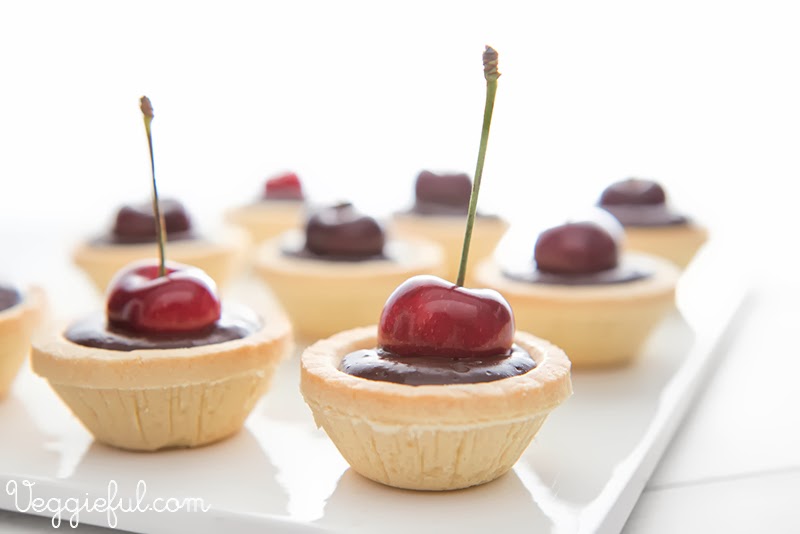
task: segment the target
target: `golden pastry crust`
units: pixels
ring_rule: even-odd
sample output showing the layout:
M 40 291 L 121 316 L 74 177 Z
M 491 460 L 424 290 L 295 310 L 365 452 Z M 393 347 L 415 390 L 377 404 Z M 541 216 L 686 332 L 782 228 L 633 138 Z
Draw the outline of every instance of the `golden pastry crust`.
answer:
M 623 246 L 628 250 L 651 254 L 668 259 L 684 269 L 690 262 L 699 249 L 708 240 L 708 233 L 706 229 L 694 223 L 655 227 L 625 227 L 625 241 Z
M 6 396 L 15 378 L 20 367 L 27 357 L 30 351 L 30 341 L 32 334 L 44 311 L 44 293 L 39 287 L 33 287 L 23 294 L 21 302 L 7 309 L 0 312 L 0 400 Z
M 516 343 L 528 351 L 537 363 L 535 368 L 522 375 L 486 383 L 414 386 L 369 380 L 349 375 L 337 369 L 341 359 L 352 351 L 375 347 L 377 329 L 373 326 L 343 332 L 315 344 L 305 350 L 301 359 L 301 390 L 319 426 L 323 427 L 353 469 L 370 479 L 395 487 L 425 490 L 451 490 L 488 482 L 508 471 L 518 459 L 551 411 L 571 395 L 570 362 L 562 350 L 548 342 L 520 331 L 515 337 Z
M 136 450 L 155 450 L 164 448 L 201 446 L 224 438 L 239 430 L 258 399 L 265 392 L 278 365 L 292 351 L 291 328 L 285 318 L 274 318 L 264 324 L 259 331 L 238 340 L 190 348 L 117 351 L 81 346 L 66 339 L 61 331 L 36 339 L 32 353 L 33 370 L 48 380 L 53 388 L 98 441 L 122 448 Z
M 528 283 L 507 278 L 494 261 L 486 261 L 477 267 L 476 280 L 482 286 L 497 290 L 506 298 L 514 310 L 516 326 L 550 340 L 566 350 L 575 368 L 624 364 L 633 359 L 652 330 L 674 306 L 674 291 L 680 272 L 670 261 L 648 255 L 630 253 L 624 255 L 623 260 L 628 265 L 636 266 L 653 275 L 643 279 L 624 283 L 582 286 Z
M 254 243 L 260 243 L 268 239 L 274 238 L 287 231 L 302 227 L 305 216 L 305 203 L 301 201 L 286 201 L 263 201 L 250 204 L 229 210 L 225 215 L 228 221 L 241 227 L 248 231 Z
M 243 338 L 226 342 L 187 348 L 120 351 L 88 347 L 76 344 L 66 338 L 62 328 L 38 337 L 33 346 L 32 361 L 34 371 L 54 383 L 99 388 L 146 388 L 172 386 L 177 382 L 184 384 L 195 384 L 218 380 L 254 369 L 275 366 L 291 349 L 290 326 L 285 318 L 279 317 L 266 322 L 258 331 Z
M 442 275 L 443 267 L 441 250 L 436 244 L 416 239 L 389 242 L 386 247 L 391 260 L 343 261 L 330 261 L 288 256 L 282 253 L 281 248 L 286 239 L 297 239 L 298 233 L 292 232 L 264 243 L 257 252 L 255 262 L 256 272 L 271 289 L 289 316 L 298 335 L 311 340 L 316 340 L 340 331 L 376 322 L 387 299 L 393 290 L 409 277 L 420 274 Z
M 422 215 L 410 213 L 398 213 L 393 216 L 391 224 L 391 232 L 399 236 L 409 236 L 429 239 L 437 243 L 443 248 L 445 255 L 446 279 L 454 282 L 457 278 L 463 245 L 466 222 L 466 217 L 452 216 Z M 499 217 L 477 217 L 474 224 L 468 259 L 467 278 L 468 286 L 472 281 L 473 266 L 492 255 L 500 240 L 508 229 L 508 223 Z
M 245 263 L 247 250 L 250 240 L 246 232 L 238 228 L 228 228 L 216 240 L 207 240 L 202 238 L 172 241 L 167 242 L 166 249 L 169 259 L 176 262 L 199 267 L 207 273 L 219 286 L 224 286 Z M 104 293 L 110 282 L 119 270 L 134 261 L 156 257 L 158 252 L 155 243 L 133 244 L 99 244 L 87 242 L 78 246 L 73 254 L 74 262 L 85 271 L 100 292 Z

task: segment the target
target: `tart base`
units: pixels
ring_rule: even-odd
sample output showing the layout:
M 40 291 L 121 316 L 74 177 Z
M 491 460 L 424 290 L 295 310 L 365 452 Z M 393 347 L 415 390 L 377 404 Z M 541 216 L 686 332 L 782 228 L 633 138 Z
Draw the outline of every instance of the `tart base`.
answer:
M 239 340 L 191 348 L 119 351 L 85 347 L 68 341 L 60 332 L 35 340 L 32 353 L 33 370 L 45 378 L 73 413 L 98 441 L 123 449 L 147 451 L 178 447 L 196 447 L 217 441 L 233 434 L 239 430 L 255 404 L 267 389 L 278 364 L 292 352 L 291 328 L 284 318 L 272 320 L 259 331 Z
M 391 231 L 395 235 L 429 239 L 440 245 L 444 251 L 446 272 L 445 279 L 453 282 L 457 279 L 464 239 L 466 216 L 430 216 L 407 213 L 398 213 L 392 218 Z M 498 217 L 477 217 L 473 229 L 466 273 L 466 285 L 473 285 L 474 265 L 491 256 L 508 227 L 507 223 Z
M 258 244 L 264 241 L 278 236 L 284 232 L 302 227 L 305 214 L 305 204 L 301 201 L 265 201 L 254 203 L 229 210 L 226 214 L 226 218 L 229 222 L 245 229 L 250 235 L 254 243 Z
M 516 326 L 546 338 L 566 350 L 575 368 L 605 367 L 627 364 L 635 357 L 653 329 L 674 306 L 674 290 L 680 272 L 671 262 L 657 257 L 628 253 L 624 259 L 653 274 L 645 279 L 622 283 L 590 286 L 574 286 L 527 283 L 510 279 L 503 275 L 496 263 L 488 261 L 478 266 L 476 275 L 479 285 L 500 291 L 514 310 Z
M 44 292 L 38 288 L 31 288 L 23 296 L 22 301 L 8 309 L 0 311 L 0 400 L 6 397 L 20 368 L 30 353 L 30 342 L 32 334 L 43 312 L 44 300 Z
M 396 259 L 343 262 L 291 257 L 283 254 L 280 247 L 286 236 L 265 242 L 257 253 L 255 267 L 258 274 L 273 292 L 290 318 L 297 336 L 314 341 L 344 330 L 377 322 L 388 296 L 395 288 L 411 276 L 422 274 L 442 275 L 443 269 L 441 249 L 435 244 L 419 240 L 395 242 L 401 248 L 396 255 Z
M 250 241 L 246 232 L 238 228 L 232 228 L 225 231 L 219 240 L 192 239 L 167 242 L 166 247 L 169 260 L 198 267 L 205 271 L 222 288 L 243 266 L 246 260 L 246 251 Z M 79 246 L 73 253 L 74 262 L 84 271 L 100 292 L 104 293 L 116 273 L 131 262 L 156 257 L 158 252 L 155 243 L 135 244 L 120 244 L 100 245 L 87 242 Z
M 165 448 L 196 447 L 219 441 L 238 432 L 257 401 L 267 390 L 274 368 L 255 371 L 219 381 L 159 388 L 125 389 L 105 389 L 53 384 L 53 389 L 97 440 L 109 445 L 127 450 L 152 451 Z
M 628 250 L 650 254 L 668 259 L 680 267 L 685 268 L 690 262 L 698 250 L 707 240 L 708 234 L 706 229 L 691 223 L 666 226 L 660 227 L 625 227 L 625 238 L 624 247 Z
M 413 386 L 363 379 L 338 371 L 339 362 L 348 352 L 376 346 L 376 327 L 366 327 L 343 332 L 313 345 L 303 353 L 301 363 L 301 390 L 318 426 L 322 427 L 354 470 L 367 478 L 394 487 L 418 490 L 454 490 L 488 482 L 507 472 L 520 457 L 551 411 L 571 395 L 570 363 L 563 351 L 552 344 L 519 331 L 514 341 L 530 353 L 537 363 L 537 367 L 525 374 L 492 382 L 435 386 Z

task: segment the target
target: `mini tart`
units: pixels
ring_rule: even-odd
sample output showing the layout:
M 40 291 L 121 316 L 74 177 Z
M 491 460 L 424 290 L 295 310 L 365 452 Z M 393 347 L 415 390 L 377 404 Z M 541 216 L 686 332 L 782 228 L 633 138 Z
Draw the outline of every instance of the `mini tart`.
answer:
M 688 222 L 683 224 L 660 226 L 625 226 L 625 249 L 641 252 L 666 258 L 682 268 L 686 267 L 699 249 L 707 240 L 708 234 L 706 229 L 693 223 Z
M 236 208 L 227 212 L 226 217 L 229 222 L 245 229 L 250 235 L 254 243 L 259 243 L 278 236 L 284 232 L 303 227 L 305 215 L 305 203 L 300 200 L 263 200 L 254 203 Z
M 444 249 L 446 270 L 445 279 L 453 281 L 457 278 L 463 245 L 466 222 L 466 216 L 434 215 L 421 215 L 407 212 L 395 214 L 392 220 L 391 232 L 399 236 L 414 236 L 432 240 L 440 245 Z M 491 256 L 508 227 L 508 223 L 498 217 L 482 217 L 478 216 L 475 220 L 468 258 L 467 275 L 467 283 L 472 281 L 470 274 L 474 272 L 472 266 Z
M 34 371 L 45 378 L 73 413 L 94 436 L 99 441 L 122 449 L 152 451 L 164 448 L 201 446 L 226 438 L 239 430 L 258 399 L 266 392 L 277 365 L 290 353 L 292 347 L 290 326 L 284 318 L 274 318 L 259 330 L 241 339 L 191 348 L 118 351 L 81 346 L 68 340 L 61 331 L 37 339 L 33 344 L 32 361 Z
M 565 350 L 576 368 L 611 366 L 628 363 L 635 357 L 652 330 L 674 306 L 674 291 L 680 271 L 671 262 L 654 256 L 631 253 L 625 254 L 621 260 L 653 274 L 643 279 L 620 283 L 577 286 L 551 284 L 529 283 L 508 278 L 494 261 L 486 261 L 478 266 L 476 277 L 478 284 L 498 291 L 506 298 L 514 311 L 516 326 L 550 340 Z
M 322 259 L 293 257 L 282 253 L 282 242 L 297 235 L 290 233 L 264 243 L 257 252 L 255 262 L 256 272 L 271 289 L 291 319 L 295 331 L 299 336 L 313 341 L 344 330 L 373 323 L 379 317 L 387 298 L 397 286 L 411 276 L 422 274 L 441 274 L 444 270 L 441 248 L 434 243 L 420 240 L 394 240 L 386 244 L 391 259 L 354 261 L 330 261 Z
M 238 228 L 227 228 L 218 240 L 209 240 L 202 238 L 168 241 L 165 246 L 170 260 L 198 267 L 204 271 L 222 288 L 239 270 L 245 262 L 247 248 L 250 242 L 246 232 Z M 135 261 L 154 257 L 158 254 L 155 241 L 151 243 L 133 244 L 102 244 L 87 242 L 78 246 L 73 255 L 74 262 L 83 269 L 101 293 L 105 292 L 114 275 L 125 266 Z
M 32 334 L 42 315 L 44 304 L 44 292 L 38 288 L 32 288 L 22 295 L 22 300 L 10 308 L 0 311 L 0 400 L 6 397 L 15 378 L 22 364 L 30 353 L 30 342 Z
M 527 333 L 517 332 L 515 342 L 528 351 L 537 363 L 535 368 L 524 374 L 491 382 L 467 384 L 412 386 L 355 377 L 338 370 L 339 363 L 345 355 L 356 350 L 376 347 L 377 328 L 373 326 L 346 331 L 316 343 L 305 350 L 301 360 L 301 390 L 318 426 L 322 427 L 354 470 L 367 478 L 394 487 L 419 490 L 452 490 L 489 482 L 507 472 L 520 457 L 550 412 L 571 395 L 570 363 L 562 349 Z

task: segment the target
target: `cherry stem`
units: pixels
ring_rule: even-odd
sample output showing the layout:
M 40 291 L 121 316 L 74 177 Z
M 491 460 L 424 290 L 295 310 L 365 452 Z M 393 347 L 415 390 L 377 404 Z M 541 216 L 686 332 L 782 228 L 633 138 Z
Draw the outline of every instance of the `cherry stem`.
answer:
M 484 164 L 495 98 L 497 89 L 497 80 L 500 75 L 497 69 L 498 63 L 498 54 L 494 49 L 487 45 L 483 55 L 484 73 L 486 81 L 486 97 L 482 130 L 476 167 L 474 175 L 467 218 L 466 228 L 456 286 L 463 286 L 465 280 L 469 249 L 476 215 L 478 198 Z
M 165 224 L 158 197 L 157 184 L 155 174 L 153 148 L 151 129 L 151 125 L 154 115 L 152 105 L 148 97 L 142 96 L 140 100 L 140 107 L 143 114 L 144 123 L 148 141 L 151 169 L 153 196 L 153 211 L 156 222 L 157 242 L 159 254 L 159 277 L 166 276 L 165 253 L 165 247 L 166 235 Z

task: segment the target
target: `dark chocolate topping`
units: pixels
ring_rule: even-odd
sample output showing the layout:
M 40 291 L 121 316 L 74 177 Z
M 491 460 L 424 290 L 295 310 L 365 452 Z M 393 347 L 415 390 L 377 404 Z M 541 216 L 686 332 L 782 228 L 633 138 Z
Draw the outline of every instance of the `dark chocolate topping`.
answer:
M 112 242 L 120 244 L 147 243 L 156 241 L 156 224 L 151 202 L 141 204 L 124 206 L 118 211 L 113 228 L 109 236 Z M 180 202 L 170 199 L 165 199 L 160 201 L 161 210 L 163 215 L 168 239 L 183 238 L 191 235 L 191 221 L 186 211 Z
M 20 303 L 22 299 L 21 293 L 14 288 L 8 285 L 0 284 L 0 311 L 8 309 Z
M 530 283 L 550 285 L 584 286 L 591 285 L 602 285 L 626 283 L 644 279 L 652 275 L 652 273 L 636 267 L 623 264 L 614 268 L 592 273 L 565 274 L 544 272 L 537 269 L 535 263 L 529 262 L 523 264 L 502 266 L 501 271 L 504 276 L 516 281 Z
M 619 222 L 624 226 L 635 227 L 654 227 L 679 225 L 688 223 L 688 217 L 671 212 L 666 205 L 607 205 L 601 207 L 616 217 Z
M 419 214 L 436 215 L 466 215 L 468 209 L 472 186 L 471 178 L 465 173 L 453 174 L 438 174 L 425 170 L 418 175 L 415 185 L 415 204 L 412 211 Z
M 74 343 L 89 347 L 120 351 L 129 351 L 143 349 L 167 349 L 197 347 L 241 339 L 257 331 L 261 326 L 260 320 L 253 314 L 241 308 L 234 311 L 223 309 L 221 318 L 211 327 L 197 332 L 159 335 L 147 334 L 109 327 L 104 313 L 98 312 L 75 322 L 68 327 L 64 334 L 66 338 Z
M 477 359 L 416 356 L 402 357 L 384 351 L 380 348 L 361 350 L 348 354 L 343 358 L 339 366 L 339 370 L 348 374 L 371 380 L 389 382 L 414 386 L 429 385 L 463 384 L 489 382 L 523 374 L 534 368 L 536 364 L 528 352 L 514 344 L 510 354 L 487 358 Z
M 382 260 L 390 260 L 389 256 L 382 252 L 382 253 L 370 256 L 359 256 L 357 257 L 345 255 L 326 254 L 322 255 L 316 254 L 307 249 L 304 245 L 298 246 L 294 246 L 285 243 L 281 245 L 281 253 L 286 256 L 302 259 L 318 260 L 336 262 L 358 262 Z
M 368 259 L 378 256 L 382 256 L 385 242 L 385 234 L 381 225 L 374 218 L 359 214 L 350 203 L 343 203 L 338 205 L 318 211 L 309 218 L 306 225 L 306 238 L 305 247 L 307 251 L 319 257 L 343 258 L 348 259 Z

